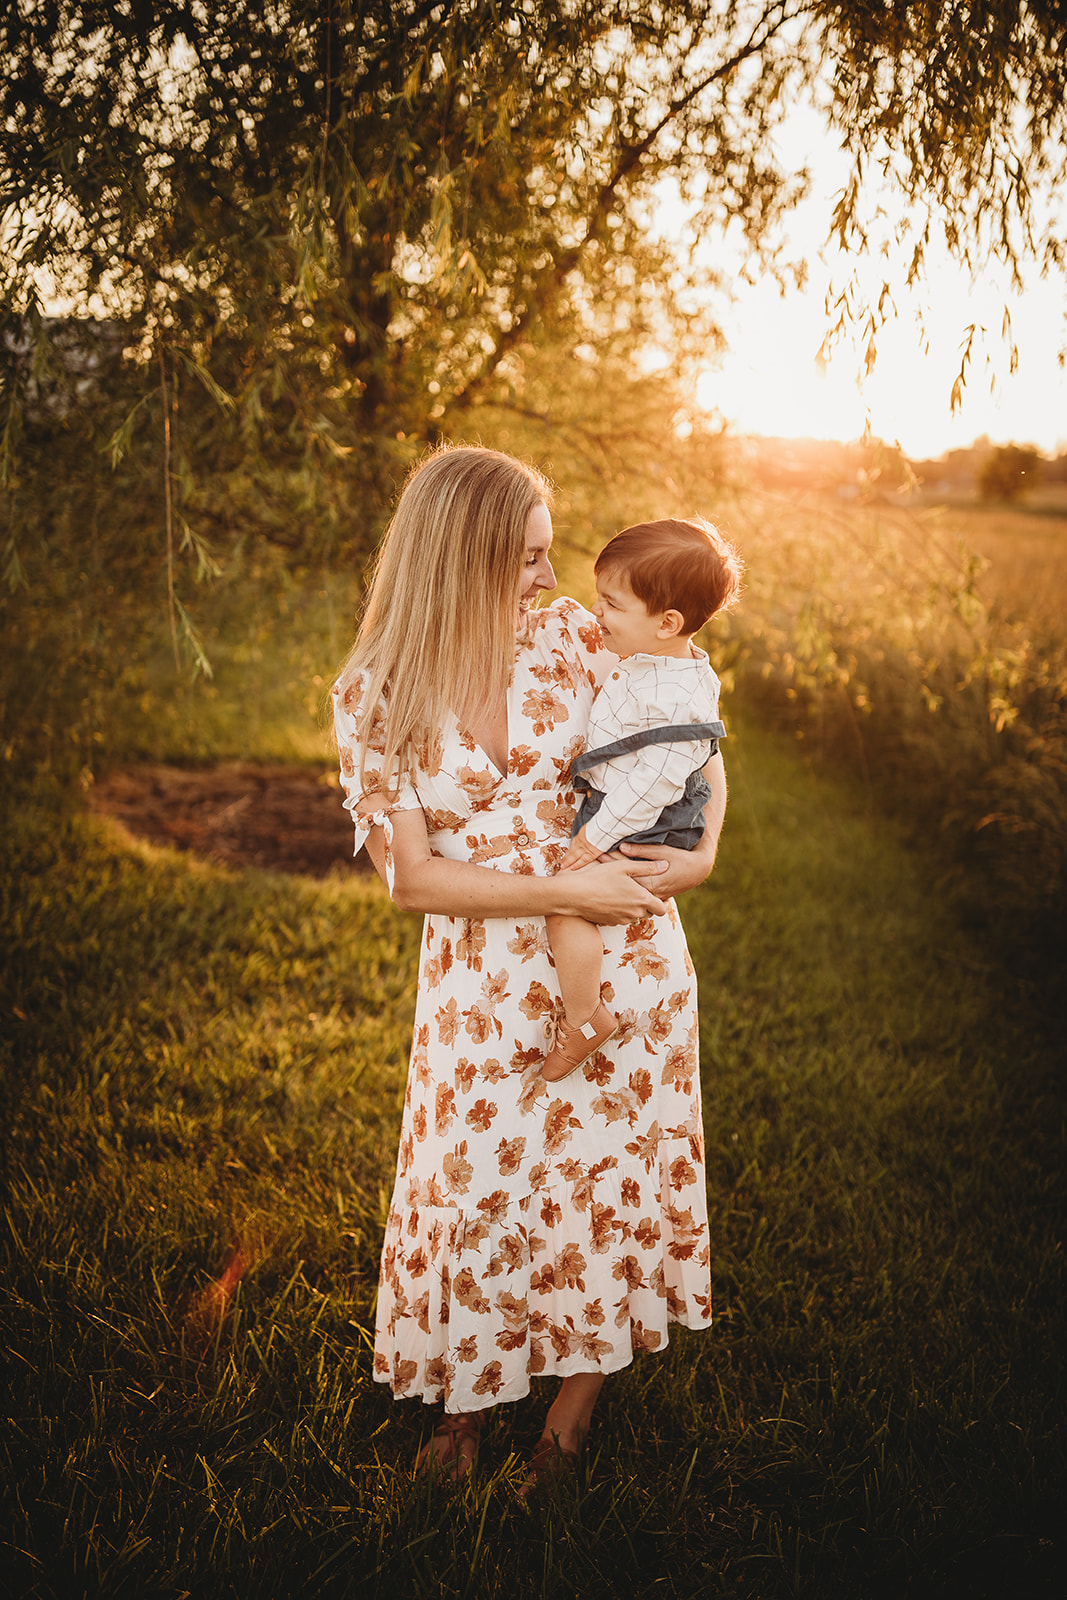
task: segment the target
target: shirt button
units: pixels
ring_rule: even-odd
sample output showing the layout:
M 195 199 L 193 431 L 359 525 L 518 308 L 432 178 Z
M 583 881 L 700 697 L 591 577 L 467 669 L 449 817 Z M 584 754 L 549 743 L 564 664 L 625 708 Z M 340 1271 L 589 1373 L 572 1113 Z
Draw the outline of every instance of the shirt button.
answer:
M 531 842 L 530 838 L 525 832 L 516 836 L 516 844 L 521 847 L 528 846 Z
M 509 797 L 508 803 L 513 808 L 519 807 L 521 803 L 521 798 L 518 795 Z

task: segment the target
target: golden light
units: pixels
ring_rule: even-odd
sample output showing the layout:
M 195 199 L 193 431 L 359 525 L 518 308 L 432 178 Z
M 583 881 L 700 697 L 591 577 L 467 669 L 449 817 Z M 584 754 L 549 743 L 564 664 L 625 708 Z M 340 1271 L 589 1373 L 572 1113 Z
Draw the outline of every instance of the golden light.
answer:
M 699 377 L 697 401 L 744 433 L 851 440 L 870 430 L 915 457 L 966 447 L 983 434 L 998 442 L 1031 443 L 1051 454 L 1067 448 L 1067 375 L 1057 359 L 1067 345 L 1067 299 L 1062 278 L 1042 280 L 1035 266 L 1021 294 L 1011 288 L 1005 269 L 988 263 L 972 277 L 933 237 L 928 249 L 926 281 L 910 290 L 904 285 L 906 253 L 850 257 L 825 242 L 836 193 L 844 182 L 848 165 L 814 111 L 790 112 L 788 146 L 812 172 L 811 196 L 787 218 L 787 255 L 808 260 L 810 272 L 806 288 L 782 293 L 771 279 L 744 284 L 737 254 L 733 303 L 725 309 L 726 357 Z M 831 285 L 838 290 L 851 279 L 867 305 L 876 305 L 887 280 L 895 315 L 875 334 L 876 360 L 867 371 L 868 329 L 861 324 L 832 351 L 828 365 L 818 359 L 830 323 L 825 302 Z M 685 210 L 665 187 L 656 223 L 666 238 L 683 236 Z M 975 329 L 965 386 L 955 416 L 949 402 L 971 326 Z M 880 198 L 883 232 L 891 238 L 903 201 L 888 189 Z M 698 248 L 698 255 L 728 273 L 721 239 Z M 1018 348 L 1018 370 L 1011 372 L 1011 346 Z

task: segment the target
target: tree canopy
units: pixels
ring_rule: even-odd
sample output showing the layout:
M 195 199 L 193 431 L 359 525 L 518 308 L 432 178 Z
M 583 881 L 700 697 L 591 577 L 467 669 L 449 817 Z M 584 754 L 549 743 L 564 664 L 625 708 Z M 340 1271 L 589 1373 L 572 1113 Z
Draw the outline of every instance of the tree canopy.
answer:
M 1067 6 L 992 0 L 786 0 L 780 4 L 686 0 L 255 0 L 12 0 L 0 22 L 0 184 L 4 470 L 10 482 L 24 407 L 56 358 L 47 309 L 123 329 L 126 414 L 153 389 L 172 405 L 174 383 L 196 376 L 233 420 L 204 434 L 200 448 L 246 450 L 269 436 L 276 459 L 322 462 L 374 440 L 425 439 L 460 428 L 473 407 L 521 398 L 531 353 L 546 346 L 591 360 L 629 360 L 653 343 L 680 362 L 716 338 L 712 274 L 674 256 L 648 227 L 658 183 L 670 176 L 691 207 L 695 235 L 743 241 L 756 271 L 786 270 L 789 209 L 806 182 L 774 134 L 800 96 L 817 103 L 853 157 L 853 173 L 828 224 L 847 247 L 862 248 L 882 180 L 894 180 L 911 229 L 908 270 L 919 276 L 933 229 L 975 266 L 993 254 L 1015 268 L 1027 255 L 1058 271 L 1064 248 L 1039 203 L 1064 175 Z M 100 408 L 118 454 L 134 433 Z

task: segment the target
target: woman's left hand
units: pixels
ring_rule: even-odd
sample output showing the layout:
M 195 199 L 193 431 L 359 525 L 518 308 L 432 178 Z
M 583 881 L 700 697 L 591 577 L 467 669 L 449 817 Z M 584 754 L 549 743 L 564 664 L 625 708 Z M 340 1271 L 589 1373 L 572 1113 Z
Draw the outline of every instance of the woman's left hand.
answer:
M 690 851 L 660 844 L 640 846 L 624 842 L 619 847 L 619 852 L 630 859 L 666 860 L 668 864 L 666 871 L 654 875 L 646 880 L 653 893 L 662 900 L 671 897 L 701 884 L 710 874 L 714 861 L 714 852 L 707 853 L 701 849 Z

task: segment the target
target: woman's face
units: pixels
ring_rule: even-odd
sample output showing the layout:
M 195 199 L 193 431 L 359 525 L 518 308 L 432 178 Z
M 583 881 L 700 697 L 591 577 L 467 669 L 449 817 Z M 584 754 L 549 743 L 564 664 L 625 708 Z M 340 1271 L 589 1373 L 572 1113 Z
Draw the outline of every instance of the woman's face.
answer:
M 524 567 L 520 579 L 518 607 L 520 617 L 526 613 L 541 591 L 555 589 L 556 579 L 549 558 L 553 535 L 550 513 L 545 503 L 540 503 L 531 512 L 526 526 Z

